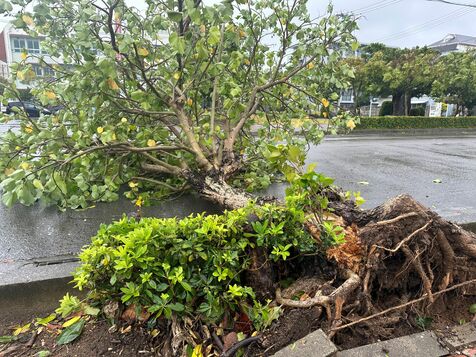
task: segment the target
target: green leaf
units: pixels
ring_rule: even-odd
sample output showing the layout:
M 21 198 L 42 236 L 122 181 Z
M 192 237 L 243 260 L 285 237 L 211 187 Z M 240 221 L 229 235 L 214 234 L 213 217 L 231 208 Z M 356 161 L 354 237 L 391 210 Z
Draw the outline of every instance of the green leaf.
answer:
M 183 304 L 179 303 L 174 303 L 176 304 L 169 304 L 168 307 L 174 311 L 179 312 L 181 312 L 185 310 L 185 306 Z
M 68 344 L 78 338 L 81 334 L 83 330 L 85 324 L 85 320 L 81 320 L 66 328 L 62 331 L 57 340 L 57 344 L 60 345 Z
M 15 336 L 0 336 L 0 344 L 4 344 L 13 342 L 17 340 L 19 338 Z
M 469 312 L 473 314 L 476 314 L 476 304 L 472 304 L 469 308 Z
M 47 350 L 44 350 L 40 351 L 34 356 L 39 357 L 47 357 L 51 355 L 51 352 Z
M 88 315 L 93 316 L 97 316 L 99 314 L 100 310 L 99 308 L 96 308 L 89 305 L 87 305 L 83 308 L 83 312 Z
M 53 313 L 48 316 L 44 318 L 36 318 L 36 325 L 40 325 L 45 326 L 56 318 L 56 314 L 54 313 Z
M 183 14 L 180 12 L 174 11 L 171 11 L 167 12 L 168 17 L 173 21 L 178 22 L 180 22 L 182 20 Z

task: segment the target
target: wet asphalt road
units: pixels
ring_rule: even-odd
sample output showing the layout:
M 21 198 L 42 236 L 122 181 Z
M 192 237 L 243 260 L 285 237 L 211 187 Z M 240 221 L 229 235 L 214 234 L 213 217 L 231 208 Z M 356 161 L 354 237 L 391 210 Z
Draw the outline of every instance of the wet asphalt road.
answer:
M 312 148 L 308 156 L 308 162 L 318 162 L 316 170 L 336 179 L 336 184 L 347 190 L 360 191 L 362 196 L 366 199 L 365 208 L 373 208 L 387 199 L 403 193 L 408 193 L 425 205 L 431 208 L 447 219 L 460 223 L 476 222 L 476 132 L 447 136 L 442 135 L 438 136 L 361 136 L 354 135 L 336 138 L 328 137 L 322 145 Z M 283 187 L 276 187 L 272 192 L 278 195 L 282 195 Z M 432 180 L 442 180 L 439 185 Z
M 318 169 L 328 175 L 336 178 L 336 183 L 347 189 L 361 191 L 363 197 L 367 199 L 365 207 L 374 207 L 390 197 L 403 193 L 409 193 L 426 205 L 434 209 L 446 218 L 458 222 L 476 222 L 476 133 L 466 135 L 397 137 L 354 136 L 339 138 L 329 138 L 321 145 L 312 149 L 309 155 L 309 162 L 318 162 Z M 101 222 L 109 222 L 114 219 L 120 218 L 123 212 L 133 212 L 134 208 L 130 203 L 123 201 L 118 203 L 99 205 L 95 208 L 80 212 L 69 211 L 62 213 L 53 208 L 16 206 L 10 210 L 0 205 L 0 278 L 6 267 L 18 262 L 39 258 L 68 255 L 77 253 L 96 231 Z M 216 207 L 193 197 L 182 197 L 179 201 L 168 202 L 147 211 L 147 215 L 168 216 L 182 216 L 205 210 L 216 211 Z M 283 191 L 283 186 L 276 186 L 269 190 L 271 194 L 280 196 Z M 442 184 L 433 183 L 433 179 L 440 179 Z M 368 185 L 358 184 L 362 181 L 367 181 Z

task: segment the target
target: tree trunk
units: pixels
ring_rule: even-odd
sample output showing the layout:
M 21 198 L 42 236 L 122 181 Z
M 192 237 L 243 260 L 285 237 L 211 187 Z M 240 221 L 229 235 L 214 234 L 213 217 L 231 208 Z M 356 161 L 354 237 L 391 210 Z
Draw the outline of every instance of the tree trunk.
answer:
M 393 109 L 393 115 L 396 116 L 403 116 L 404 114 L 404 97 L 403 93 L 399 92 L 395 92 L 392 97 Z
M 253 196 L 241 190 L 234 188 L 227 183 L 223 178 L 219 177 L 205 176 L 198 179 L 195 177 L 194 179 L 190 180 L 195 190 L 205 199 L 214 203 L 216 203 L 222 207 L 228 209 L 236 209 L 244 207 L 253 197 Z
M 405 116 L 409 116 L 410 115 L 411 105 L 411 94 L 407 92 L 405 92 L 404 97 L 404 114 Z

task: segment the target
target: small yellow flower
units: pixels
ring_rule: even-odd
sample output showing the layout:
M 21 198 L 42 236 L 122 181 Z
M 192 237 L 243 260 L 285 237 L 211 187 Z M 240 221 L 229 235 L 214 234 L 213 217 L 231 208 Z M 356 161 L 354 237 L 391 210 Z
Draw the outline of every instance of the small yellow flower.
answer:
M 124 124 L 128 122 L 127 118 L 123 117 L 121 120 L 121 123 L 125 123 Z
M 146 48 L 139 48 L 137 51 L 140 56 L 144 57 L 148 56 L 149 52 Z
M 316 66 L 315 65 L 313 62 L 309 62 L 311 63 L 307 64 L 307 69 L 311 70 L 312 69 Z
M 190 98 L 187 99 L 187 104 L 188 106 L 192 106 L 193 102 L 194 101 Z
M 21 55 L 20 54 L 22 60 L 25 60 L 28 56 L 29 55 L 25 52 L 22 52 Z
M 20 165 L 20 167 L 24 170 L 28 170 L 30 168 L 30 164 L 26 162 L 22 162 Z
M 17 151 L 21 150 L 21 147 L 20 146 L 16 146 L 15 149 Z
M 26 133 L 32 133 L 33 131 L 33 129 L 31 125 L 27 125 L 24 130 Z
M 135 204 L 137 207 L 141 207 L 143 203 L 142 196 L 139 196 L 136 201 Z
M 147 146 L 150 147 L 155 147 L 156 145 L 156 141 L 152 139 L 149 139 L 147 142 Z
M 176 80 L 179 80 L 181 76 L 180 72 L 176 72 L 173 74 L 173 78 Z
M 23 16 L 22 14 L 22 18 L 23 22 L 29 26 L 32 26 L 34 23 L 32 17 L 31 17 L 28 15 L 24 14 Z
M 249 59 L 245 59 L 244 62 L 246 65 L 250 65 L 251 63 Z
M 112 136 L 112 140 L 115 140 L 113 141 L 117 140 L 117 137 L 115 133 L 113 133 Z
M 104 128 L 102 127 L 98 127 L 96 131 L 97 131 L 98 134 L 102 134 L 104 132 Z
M 350 119 L 352 120 L 348 120 L 346 124 L 346 127 L 352 130 L 356 127 L 356 125 L 354 121 L 355 120 Z
M 323 117 L 326 118 L 328 117 L 328 113 L 327 112 L 323 112 Z
M 330 103 L 327 99 L 323 98 L 321 101 L 321 102 L 325 108 L 329 107 Z
M 50 100 L 52 100 L 56 99 L 56 94 L 54 92 L 50 91 L 47 91 L 44 93 L 46 97 Z
M 128 183 L 130 184 L 128 184 L 130 188 L 136 188 L 138 185 L 136 182 L 132 181 L 130 182 Z

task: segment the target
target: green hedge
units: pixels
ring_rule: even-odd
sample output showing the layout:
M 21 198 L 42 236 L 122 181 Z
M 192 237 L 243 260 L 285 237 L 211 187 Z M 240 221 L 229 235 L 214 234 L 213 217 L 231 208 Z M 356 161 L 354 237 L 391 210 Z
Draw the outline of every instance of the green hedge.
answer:
M 439 118 L 429 117 L 402 117 L 387 116 L 383 117 L 364 117 L 360 118 L 360 122 L 354 130 L 381 129 L 420 129 L 443 128 L 476 128 L 476 117 L 443 117 Z

